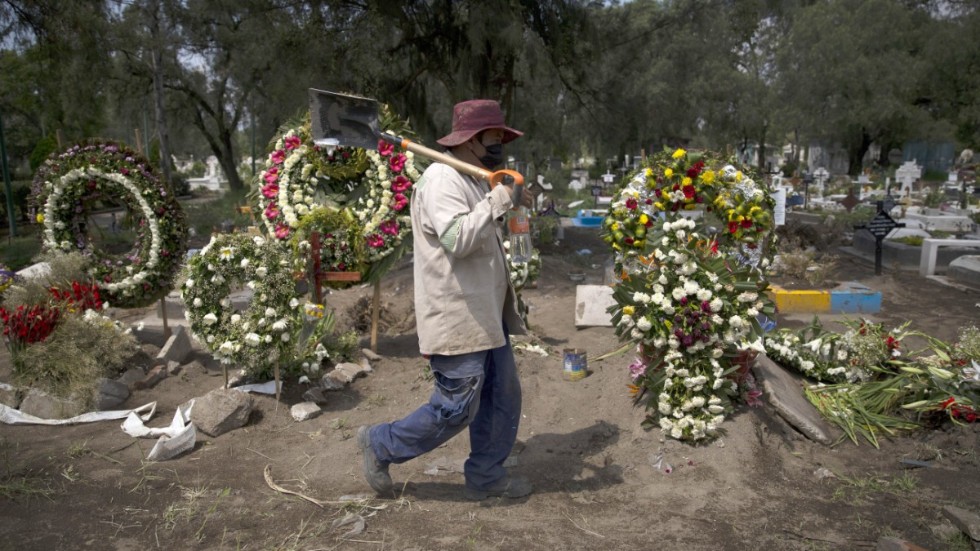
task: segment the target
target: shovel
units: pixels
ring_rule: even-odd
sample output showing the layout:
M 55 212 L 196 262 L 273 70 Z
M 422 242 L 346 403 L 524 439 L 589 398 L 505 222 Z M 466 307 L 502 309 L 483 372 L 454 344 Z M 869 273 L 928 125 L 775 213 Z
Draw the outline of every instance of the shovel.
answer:
M 310 88 L 310 100 L 313 142 L 320 146 L 338 146 L 377 149 L 378 141 L 382 140 L 406 150 L 450 166 L 462 173 L 487 181 L 492 189 L 499 184 L 513 185 L 512 202 L 516 210 L 520 205 L 524 181 L 522 174 L 512 170 L 489 171 L 409 140 L 382 132 L 379 125 L 379 105 L 376 100 Z

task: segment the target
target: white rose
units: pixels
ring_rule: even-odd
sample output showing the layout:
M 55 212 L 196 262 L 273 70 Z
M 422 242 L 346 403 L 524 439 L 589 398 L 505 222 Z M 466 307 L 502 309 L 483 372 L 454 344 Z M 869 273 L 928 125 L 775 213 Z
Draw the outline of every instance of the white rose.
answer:
M 215 324 L 218 320 L 217 316 L 213 313 L 207 313 L 202 319 L 203 323 L 208 326 Z

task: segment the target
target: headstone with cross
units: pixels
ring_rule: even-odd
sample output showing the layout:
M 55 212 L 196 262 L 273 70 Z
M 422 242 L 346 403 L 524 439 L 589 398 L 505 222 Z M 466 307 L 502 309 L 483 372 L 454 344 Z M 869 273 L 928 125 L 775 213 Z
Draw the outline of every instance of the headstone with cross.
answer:
M 904 223 L 895 222 L 885 209 L 884 201 L 877 201 L 877 213 L 868 223 L 854 226 L 855 230 L 865 229 L 873 235 L 876 243 L 875 250 L 875 275 L 881 275 L 882 269 L 882 244 L 885 237 L 894 229 L 898 227 L 905 227 Z
M 848 195 L 841 200 L 840 199 L 840 204 L 850 213 L 854 207 L 860 204 L 860 200 L 854 196 L 853 189 L 848 191 Z
M 922 169 L 914 160 L 903 164 L 897 169 L 895 174 L 896 180 L 901 186 L 900 191 L 900 196 L 905 196 L 911 194 L 912 185 L 921 177 Z
M 813 174 L 816 186 L 816 196 L 822 197 L 824 193 L 824 187 L 826 183 L 829 180 L 830 174 L 825 167 L 818 167 Z

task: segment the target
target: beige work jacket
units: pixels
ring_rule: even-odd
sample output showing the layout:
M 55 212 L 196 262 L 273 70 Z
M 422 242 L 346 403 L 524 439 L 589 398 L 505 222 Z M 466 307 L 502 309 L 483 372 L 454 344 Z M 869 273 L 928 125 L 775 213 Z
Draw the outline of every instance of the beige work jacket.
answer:
M 426 169 L 411 198 L 414 256 L 415 308 L 421 354 L 456 355 L 499 347 L 505 344 L 504 322 L 510 334 L 524 334 L 526 330 L 517 310 L 516 294 L 510 282 L 503 245 L 502 224 L 498 221 L 512 206 L 509 188 L 498 185 L 492 192 L 486 182 L 460 173 L 446 164 L 434 163 Z

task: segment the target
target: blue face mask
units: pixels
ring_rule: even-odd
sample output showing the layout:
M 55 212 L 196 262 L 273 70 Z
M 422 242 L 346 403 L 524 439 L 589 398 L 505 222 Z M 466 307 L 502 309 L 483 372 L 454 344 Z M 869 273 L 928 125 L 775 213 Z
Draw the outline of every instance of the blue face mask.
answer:
M 479 158 L 480 162 L 488 169 L 494 169 L 503 164 L 503 149 L 502 144 L 493 144 L 491 145 L 484 145 L 486 152 L 486 154 Z

